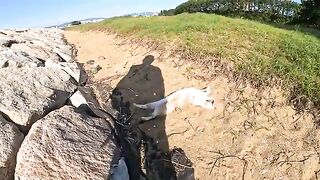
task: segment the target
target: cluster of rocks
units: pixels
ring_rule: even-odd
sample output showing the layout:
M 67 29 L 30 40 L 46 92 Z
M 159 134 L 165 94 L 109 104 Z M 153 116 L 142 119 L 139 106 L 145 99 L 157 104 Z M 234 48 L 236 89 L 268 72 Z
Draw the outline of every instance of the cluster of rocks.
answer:
M 78 88 L 85 84 L 81 68 L 75 61 L 75 50 L 64 40 L 62 31 L 57 29 L 35 29 L 31 30 L 6 30 L 0 31 L 0 118 L 0 179 L 60 179 L 105 179 L 109 177 L 110 171 L 110 165 L 114 159 L 117 149 L 111 137 L 110 126 L 108 122 L 102 118 L 89 116 L 68 103 L 73 94 L 78 95 Z

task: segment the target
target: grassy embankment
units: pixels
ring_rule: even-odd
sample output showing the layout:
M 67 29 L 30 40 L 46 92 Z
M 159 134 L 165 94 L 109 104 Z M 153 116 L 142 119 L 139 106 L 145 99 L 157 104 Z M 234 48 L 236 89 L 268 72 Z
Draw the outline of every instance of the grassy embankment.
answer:
M 127 17 L 115 18 L 94 24 L 81 25 L 73 28 L 81 31 L 96 30 L 111 30 L 124 35 L 129 35 L 138 38 L 144 38 L 158 42 L 175 42 L 178 48 L 195 55 L 211 57 L 227 60 L 234 63 L 235 69 L 238 73 L 243 73 L 246 77 L 259 82 L 267 82 L 272 77 L 281 78 L 283 87 L 289 89 L 293 96 L 305 96 L 317 104 L 320 105 L 320 40 L 315 36 L 297 31 L 291 31 L 260 23 L 248 20 L 228 18 L 222 16 L 197 13 L 195 14 L 182 14 L 177 16 L 165 17 L 151 17 L 147 18 L 141 17 L 137 18 Z

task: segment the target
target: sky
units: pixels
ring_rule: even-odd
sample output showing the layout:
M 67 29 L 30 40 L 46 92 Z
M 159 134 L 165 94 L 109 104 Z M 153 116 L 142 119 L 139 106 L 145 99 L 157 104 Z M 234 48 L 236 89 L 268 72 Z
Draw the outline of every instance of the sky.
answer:
M 26 28 L 43 27 L 52 25 L 56 25 L 75 20 L 79 20 L 88 18 L 103 17 L 110 17 L 139 12 L 159 12 L 160 10 L 173 8 L 187 0 L 0 0 L 0 29 L 9 28 Z

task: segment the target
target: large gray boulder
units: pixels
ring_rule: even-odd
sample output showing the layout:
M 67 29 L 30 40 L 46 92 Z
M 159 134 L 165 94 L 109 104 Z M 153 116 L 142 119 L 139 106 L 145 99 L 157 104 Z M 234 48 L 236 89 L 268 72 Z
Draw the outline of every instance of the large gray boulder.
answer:
M 59 63 L 53 61 L 50 59 L 45 62 L 45 67 L 49 67 L 63 70 L 68 73 L 71 77 L 73 77 L 75 81 L 77 81 L 78 84 L 81 84 L 84 83 L 82 82 L 87 80 L 83 79 L 83 74 L 82 74 L 80 65 L 77 63 L 57 62 Z
M 74 62 L 74 57 L 73 59 L 72 54 L 68 54 L 64 52 L 61 51 L 63 50 L 56 48 L 54 48 L 53 51 L 54 52 L 58 54 L 65 62 Z
M 31 58 L 37 60 L 39 59 L 43 61 L 50 59 L 56 62 L 64 61 L 65 62 L 74 62 L 74 52 L 72 46 L 68 45 L 63 36 L 62 31 L 55 29 L 35 29 L 29 30 L 5 30 L 0 33 L 0 49 L 6 48 L 12 51 L 5 50 L 6 56 L 0 56 L 0 65 L 6 62 L 19 62 L 19 66 L 29 65 L 27 58 Z M 21 54 L 26 57 L 18 58 L 13 54 Z
M 64 105 L 69 97 L 76 89 L 76 82 L 65 71 L 55 68 L 37 67 L 35 68 L 4 68 L 0 70 L 0 111 L 8 116 L 15 123 L 27 128 L 31 126 L 35 121 L 41 118 L 49 112 Z
M 17 41 L 11 37 L 4 34 L 0 34 L 0 47 L 10 47 L 12 44 L 17 43 L 19 42 Z
M 53 111 L 33 125 L 21 146 L 17 156 L 17 164 L 15 174 L 15 178 L 20 180 L 37 179 L 94 179 L 96 180 L 108 178 L 112 160 L 118 152 L 112 139 L 109 125 L 104 119 L 94 118 L 84 114 L 80 114 L 71 106 L 65 106 L 57 110 Z
M 50 49 L 48 49 L 45 47 L 43 47 L 29 43 L 16 43 L 18 44 L 13 44 L 11 45 L 11 49 L 19 52 L 24 52 L 24 53 L 29 55 L 43 60 L 47 60 L 48 59 L 52 56 L 53 52 L 50 52 Z
M 0 179 L 2 180 L 6 180 L 13 179 L 16 162 L 16 156 L 20 146 L 24 138 L 24 136 L 14 124 L 7 121 L 0 115 Z
M 45 29 L 42 28 L 38 29 L 33 29 L 13 30 L 2 30 L 2 32 L 18 41 L 35 41 L 39 40 L 41 41 L 50 42 L 53 44 L 58 45 L 65 44 L 63 37 L 62 31 L 61 31 L 57 29 Z
M 9 48 L 0 48 L 0 68 L 13 67 L 33 67 L 42 66 L 43 64 L 44 63 L 35 57 L 30 56 L 27 53 L 19 51 L 15 51 Z

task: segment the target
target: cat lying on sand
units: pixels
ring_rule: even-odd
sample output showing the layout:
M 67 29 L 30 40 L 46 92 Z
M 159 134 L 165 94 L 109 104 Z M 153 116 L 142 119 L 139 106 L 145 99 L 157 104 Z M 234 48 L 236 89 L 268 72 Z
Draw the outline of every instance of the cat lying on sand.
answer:
M 206 88 L 201 90 L 194 88 L 185 88 L 177 91 L 162 99 L 161 100 L 145 104 L 139 104 L 133 103 L 133 105 L 139 108 L 144 109 L 148 109 L 153 110 L 153 111 L 150 116 L 140 118 L 144 120 L 149 120 L 153 119 L 157 116 L 161 115 L 165 115 L 169 113 L 174 111 L 176 108 L 181 107 L 188 103 L 195 105 L 200 106 L 207 109 L 213 109 L 214 107 L 214 100 L 213 98 L 209 96 L 210 92 L 211 92 L 209 87 Z

